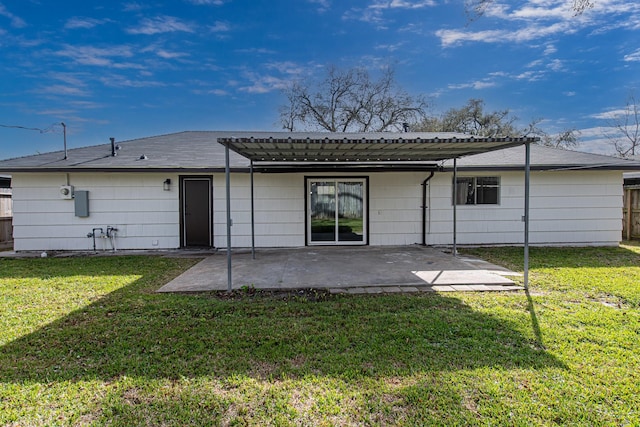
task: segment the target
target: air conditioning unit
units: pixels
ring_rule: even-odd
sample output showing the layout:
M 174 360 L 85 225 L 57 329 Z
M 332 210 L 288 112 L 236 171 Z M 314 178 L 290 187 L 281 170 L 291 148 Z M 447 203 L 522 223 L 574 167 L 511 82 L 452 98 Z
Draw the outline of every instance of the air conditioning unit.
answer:
M 64 185 L 60 187 L 59 192 L 60 198 L 65 199 L 72 199 L 73 197 L 73 193 L 74 191 L 73 186 L 69 185 Z

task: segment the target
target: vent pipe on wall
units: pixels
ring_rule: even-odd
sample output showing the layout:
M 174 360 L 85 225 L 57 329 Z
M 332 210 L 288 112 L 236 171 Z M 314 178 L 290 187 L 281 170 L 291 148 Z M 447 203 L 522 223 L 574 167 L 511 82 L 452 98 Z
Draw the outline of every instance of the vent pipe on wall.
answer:
M 117 155 L 115 143 L 115 138 L 111 137 L 110 139 L 111 143 L 111 156 L 114 157 Z
M 422 182 L 422 225 L 422 247 L 427 245 L 426 241 L 427 227 L 427 209 L 429 209 L 427 202 L 427 189 L 430 179 L 435 175 L 435 171 L 431 171 L 429 176 Z

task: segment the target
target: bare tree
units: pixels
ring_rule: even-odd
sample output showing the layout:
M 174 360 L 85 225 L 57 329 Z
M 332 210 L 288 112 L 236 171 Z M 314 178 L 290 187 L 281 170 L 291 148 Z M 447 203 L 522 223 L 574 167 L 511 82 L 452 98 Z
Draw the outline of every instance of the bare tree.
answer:
M 510 114 L 509 110 L 493 111 L 486 114 L 484 110 L 485 102 L 480 99 L 470 99 L 465 106 L 458 109 L 454 108 L 447 111 L 440 117 L 429 117 L 416 126 L 416 130 L 432 132 L 458 132 L 473 135 L 487 137 L 499 137 L 515 135 L 520 133 L 513 125 L 518 118 Z
M 575 148 L 579 145 L 580 131 L 574 128 L 567 128 L 555 134 L 550 134 L 538 126 L 542 121 L 542 119 L 535 119 L 529 123 L 525 129 L 521 132 L 522 136 L 536 136 L 540 138 L 539 144 L 544 146 L 563 149 Z
M 640 153 L 640 113 L 638 103 L 633 92 L 627 99 L 625 109 L 619 114 L 614 114 L 609 121 L 609 125 L 613 132 L 605 133 L 613 145 L 618 155 L 622 157 L 634 156 Z
M 421 97 L 413 97 L 398 87 L 395 82 L 393 69 L 387 67 L 378 80 L 372 80 L 368 72 L 360 68 L 340 70 L 333 66 L 329 66 L 324 79 L 320 83 L 294 81 L 284 92 L 288 103 L 280 107 L 280 119 L 284 130 L 321 130 L 333 132 L 371 132 L 403 129 L 403 123 L 414 123 L 425 116 L 426 101 Z
M 427 117 L 416 126 L 416 130 L 431 132 L 458 132 L 470 135 L 486 137 L 529 136 L 536 136 L 540 138 L 540 145 L 566 149 L 576 147 L 579 143 L 580 132 L 575 129 L 566 129 L 556 134 L 550 134 L 540 127 L 541 119 L 532 120 L 523 130 L 515 125 L 518 118 L 510 113 L 508 109 L 489 112 L 484 112 L 485 102 L 480 99 L 471 99 L 461 108 L 452 108 L 439 117 Z

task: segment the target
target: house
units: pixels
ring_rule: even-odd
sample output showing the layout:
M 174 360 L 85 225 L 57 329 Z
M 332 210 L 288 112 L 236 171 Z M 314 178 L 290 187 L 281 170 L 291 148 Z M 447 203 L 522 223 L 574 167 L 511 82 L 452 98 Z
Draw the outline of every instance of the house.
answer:
M 15 251 L 118 249 L 160 249 L 227 246 L 228 204 L 232 247 L 299 247 L 307 245 L 451 245 L 455 236 L 460 245 L 522 245 L 523 237 L 525 147 L 530 145 L 530 243 L 537 245 L 615 245 L 622 239 L 622 171 L 640 171 L 640 162 L 538 146 L 529 138 L 471 138 L 467 135 L 414 133 L 354 134 L 204 131 L 171 134 L 68 150 L 67 160 L 61 151 L 0 161 L 0 173 L 12 174 L 14 243 Z

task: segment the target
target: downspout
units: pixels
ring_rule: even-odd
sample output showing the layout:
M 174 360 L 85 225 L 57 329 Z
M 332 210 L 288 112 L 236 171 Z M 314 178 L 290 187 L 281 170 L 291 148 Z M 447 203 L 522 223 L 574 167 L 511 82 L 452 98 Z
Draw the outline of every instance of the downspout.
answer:
M 426 229 L 427 215 L 426 213 L 428 208 L 427 203 L 427 188 L 429 180 L 435 175 L 435 171 L 431 171 L 429 176 L 422 182 L 423 191 L 422 192 L 422 246 L 426 246 Z

